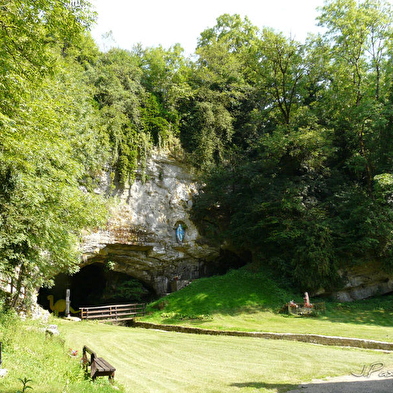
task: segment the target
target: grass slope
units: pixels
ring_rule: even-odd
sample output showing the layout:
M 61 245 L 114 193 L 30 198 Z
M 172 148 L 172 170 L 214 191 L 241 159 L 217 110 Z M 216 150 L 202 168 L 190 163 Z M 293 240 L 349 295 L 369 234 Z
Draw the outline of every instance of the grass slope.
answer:
M 58 324 L 62 339 L 45 337 L 43 327 L 36 322 L 22 322 L 0 314 L 0 339 L 3 343 L 3 366 L 9 370 L 8 376 L 0 382 L 0 393 L 14 393 L 23 388 L 19 379 L 31 379 L 32 392 L 51 393 L 86 393 L 95 392 L 108 393 L 116 391 L 104 377 L 94 384 L 83 376 L 78 360 L 67 356 L 68 348 L 76 349 L 81 353 L 83 345 L 87 345 L 116 367 L 116 384 L 119 392 L 245 392 L 276 393 L 294 389 L 299 383 L 329 376 L 347 375 L 380 361 L 388 371 L 393 370 L 393 354 L 366 350 L 319 346 L 305 343 L 241 337 L 207 336 L 147 330 L 87 322 L 77 323 L 54 318 L 52 323 Z M 392 296 L 348 304 L 328 303 L 327 314 L 314 318 L 301 318 L 278 314 L 277 310 L 289 300 L 301 301 L 301 297 L 281 290 L 268 275 L 250 266 L 223 276 L 197 280 L 188 287 L 150 305 L 147 320 L 222 329 L 325 334 L 393 341 L 393 318 Z
M 123 388 L 115 389 L 104 379 L 95 384 L 85 377 L 84 373 L 80 366 L 80 356 L 72 359 L 68 354 L 68 348 L 61 337 L 45 335 L 45 326 L 36 321 L 22 321 L 15 316 L 2 313 L 0 309 L 0 340 L 2 344 L 2 367 L 7 369 L 9 374 L 4 378 L 0 378 L 0 393 L 13 393 L 22 392 L 23 386 L 21 380 L 31 380 L 27 384 L 30 388 L 24 391 L 35 393 L 89 393 L 98 392 L 103 393 L 124 392 Z M 83 348 L 78 348 L 80 355 Z M 53 323 L 57 323 L 55 318 Z
M 284 304 L 292 299 L 302 303 L 301 296 L 281 290 L 273 279 L 265 272 L 258 270 L 250 265 L 222 276 L 201 279 L 195 281 L 189 286 L 153 303 L 147 308 L 148 314 L 143 320 L 158 323 L 175 324 L 227 330 L 266 331 L 266 332 L 316 334 L 362 338 L 383 341 L 393 341 L 393 296 L 385 296 L 373 299 L 344 304 L 333 302 L 326 302 L 327 312 L 315 318 L 305 317 L 296 317 L 277 313 Z
M 232 315 L 246 311 L 258 309 L 271 310 L 276 310 L 289 300 L 293 299 L 294 295 L 282 289 L 270 278 L 266 272 L 259 271 L 251 266 L 248 266 L 238 270 L 233 270 L 225 275 L 199 279 L 194 281 L 187 287 L 149 305 L 147 311 L 156 317 L 163 314 L 168 322 L 186 318 L 193 319 L 191 318 L 200 319 L 208 317 L 216 313 Z M 156 312 L 156 310 L 164 307 L 164 311 Z

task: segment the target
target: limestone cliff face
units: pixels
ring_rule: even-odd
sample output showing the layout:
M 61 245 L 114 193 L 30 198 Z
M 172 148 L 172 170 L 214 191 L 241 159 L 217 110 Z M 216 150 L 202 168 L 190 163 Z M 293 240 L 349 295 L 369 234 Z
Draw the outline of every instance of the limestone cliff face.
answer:
M 346 302 L 363 299 L 377 295 L 381 295 L 393 292 L 393 277 L 391 272 L 387 272 L 381 265 L 375 263 L 366 265 L 351 268 L 340 272 L 346 285 L 341 290 L 334 293 L 333 296 L 339 301 Z
M 375 296 L 379 296 L 393 292 L 393 276 L 391 272 L 386 270 L 381 264 L 375 262 L 358 266 L 354 266 L 343 269 L 338 272 L 342 280 L 342 287 L 334 291 L 328 291 L 322 288 L 311 295 L 316 296 L 329 296 L 340 302 L 351 302 L 356 300 L 360 300 Z
M 113 197 L 113 207 L 107 229 L 84 235 L 83 254 L 84 265 L 99 262 L 106 263 L 110 261 L 115 271 L 124 272 L 140 280 L 152 288 L 160 295 L 166 293 L 171 286 L 179 288 L 192 279 L 200 277 L 209 262 L 215 260 L 219 253 L 219 248 L 207 244 L 207 240 L 201 238 L 196 227 L 190 218 L 193 197 L 197 192 L 197 184 L 192 169 L 164 152 L 154 150 L 148 158 L 145 171 L 146 181 L 143 183 L 139 175 L 134 183 L 121 189 L 110 190 L 109 175 L 104 178 L 99 192 L 111 193 Z M 175 231 L 180 223 L 184 232 L 183 241 L 179 241 Z
M 123 188 L 117 187 L 112 191 L 108 173 L 103 178 L 99 192 L 112 195 L 113 205 L 109 222 L 106 229 L 84 235 L 83 247 L 83 265 L 94 263 L 110 263 L 113 269 L 127 274 L 140 280 L 155 291 L 160 296 L 169 291 L 180 288 L 193 279 L 198 278 L 213 266 L 220 252 L 219 247 L 211 245 L 208 240 L 201 237 L 190 217 L 193 196 L 198 192 L 198 186 L 192 169 L 164 152 L 156 151 L 151 152 L 146 164 L 146 181 L 142 182 L 140 173 L 134 183 Z M 393 276 L 375 264 L 368 266 L 354 267 L 341 272 L 345 285 L 341 290 L 334 293 L 327 293 L 322 290 L 318 293 L 332 296 L 341 301 L 351 301 L 393 291 Z M 184 239 L 180 243 L 176 236 L 176 229 L 180 223 L 184 229 Z

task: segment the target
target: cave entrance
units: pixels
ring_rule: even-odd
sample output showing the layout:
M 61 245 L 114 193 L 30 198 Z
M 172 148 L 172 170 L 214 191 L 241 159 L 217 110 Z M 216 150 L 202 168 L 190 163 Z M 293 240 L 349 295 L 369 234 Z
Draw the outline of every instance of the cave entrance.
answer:
M 54 304 L 61 299 L 65 299 L 66 295 L 66 290 L 70 288 L 70 297 L 72 309 L 76 310 L 84 306 L 97 306 L 109 304 L 136 303 L 142 303 L 149 302 L 156 298 L 153 290 L 147 287 L 140 281 L 127 274 L 114 271 L 109 269 L 103 263 L 95 263 L 81 268 L 79 272 L 71 276 L 63 273 L 59 274 L 55 277 L 55 285 L 51 288 L 40 288 L 38 296 L 38 303 L 44 308 L 51 311 L 50 304 L 50 300 L 48 296 L 52 295 Z

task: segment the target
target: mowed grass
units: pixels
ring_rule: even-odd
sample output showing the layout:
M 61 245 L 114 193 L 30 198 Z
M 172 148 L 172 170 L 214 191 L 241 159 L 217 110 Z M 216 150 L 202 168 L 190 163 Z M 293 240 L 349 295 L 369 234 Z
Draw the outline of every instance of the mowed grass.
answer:
M 42 327 L 36 322 L 15 323 L 14 319 L 0 318 L 0 339 L 3 343 L 3 367 L 9 368 L 9 375 L 0 382 L 0 393 L 14 393 L 23 387 L 18 378 L 32 378 L 32 392 L 51 393 L 130 392 L 283 392 L 294 389 L 301 383 L 315 379 L 360 373 L 364 365 L 368 370 L 373 363 L 383 363 L 386 370 L 393 371 L 393 353 L 356 349 L 322 346 L 297 342 L 269 340 L 258 338 L 198 335 L 106 325 L 92 322 L 74 322 L 53 318 L 51 323 L 59 325 L 60 339 L 47 339 Z M 277 312 L 289 300 L 302 301 L 302 295 L 282 290 L 268 274 L 251 265 L 223 276 L 197 280 L 189 286 L 148 306 L 149 314 L 144 319 L 149 321 L 230 330 L 308 333 L 364 338 L 385 341 L 393 341 L 393 296 L 387 296 L 350 304 L 328 303 L 326 314 L 313 318 L 287 316 Z M 78 360 L 67 357 L 67 348 L 77 349 L 80 355 L 84 344 L 90 347 L 116 367 L 116 385 L 112 387 L 104 377 L 94 384 L 83 376 Z
M 153 303 L 147 309 L 148 314 L 141 320 L 157 323 L 172 324 L 201 327 L 222 330 L 261 331 L 266 332 L 289 333 L 316 334 L 359 338 L 393 342 L 393 295 L 349 303 L 326 302 L 326 312 L 316 317 L 297 317 L 279 313 L 280 308 L 292 299 L 302 304 L 302 294 L 296 294 L 280 289 L 268 273 L 255 269 L 252 265 L 239 270 L 231 272 L 223 276 L 200 279 L 193 282 L 187 287 Z M 316 298 L 311 298 L 311 302 L 321 302 Z
M 59 328 L 69 347 L 81 349 L 86 344 L 116 367 L 116 380 L 124 387 L 126 392 L 252 392 L 284 392 L 297 387 L 299 383 L 317 378 L 350 374 L 352 372 L 360 373 L 362 366 L 382 361 L 386 367 L 393 368 L 393 354 L 371 351 L 314 345 L 297 342 L 281 341 L 242 337 L 210 336 L 148 330 L 86 322 L 79 323 L 60 321 Z
M 378 311 L 361 311 L 349 308 L 346 310 L 327 311 L 325 315 L 321 315 L 318 317 L 296 317 L 263 310 L 256 308 L 245 309 L 234 314 L 216 312 L 207 317 L 198 318 L 194 317 L 189 318 L 185 317 L 178 319 L 168 319 L 166 312 L 162 317 L 159 315 L 148 316 L 142 320 L 158 323 L 176 324 L 176 325 L 200 327 L 208 329 L 284 333 L 315 334 L 332 336 L 349 337 L 381 341 L 393 342 L 393 315 L 392 311 L 384 312 L 380 316 Z M 344 318 L 348 313 L 348 319 Z M 373 316 L 376 312 L 377 316 Z

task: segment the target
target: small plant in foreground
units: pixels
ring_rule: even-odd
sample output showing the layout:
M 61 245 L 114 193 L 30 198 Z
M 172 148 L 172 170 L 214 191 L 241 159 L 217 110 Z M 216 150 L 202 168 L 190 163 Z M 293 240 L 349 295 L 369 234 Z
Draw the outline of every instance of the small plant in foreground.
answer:
M 30 382 L 32 382 L 32 380 L 26 378 L 26 377 L 23 379 L 19 378 L 19 379 L 22 383 L 23 384 L 23 388 L 22 391 L 17 390 L 19 391 L 16 393 L 26 393 L 24 392 L 28 389 L 33 389 L 32 387 L 27 384 Z

